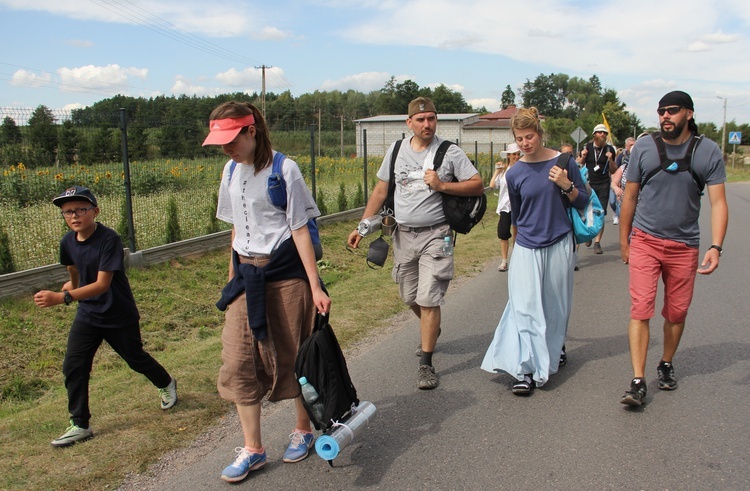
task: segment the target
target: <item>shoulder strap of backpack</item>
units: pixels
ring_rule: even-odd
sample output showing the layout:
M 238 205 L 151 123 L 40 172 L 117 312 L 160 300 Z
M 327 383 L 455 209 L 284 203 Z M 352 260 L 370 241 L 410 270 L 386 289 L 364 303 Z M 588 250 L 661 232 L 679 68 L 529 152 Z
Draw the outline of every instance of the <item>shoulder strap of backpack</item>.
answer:
M 279 181 L 284 187 L 285 185 L 282 169 L 283 163 L 286 157 L 283 153 L 277 151 L 274 155 L 272 165 L 272 174 L 275 174 L 279 176 Z M 281 208 L 286 210 L 286 202 L 284 202 Z M 284 192 L 284 198 L 286 195 Z
M 700 142 L 704 139 L 704 135 L 698 135 L 694 134 L 688 147 L 685 158 L 688 160 L 688 164 L 690 168 L 691 175 L 699 188 L 700 194 L 703 194 L 705 184 L 700 177 L 695 171 L 692 165 L 692 161 L 694 156 L 695 150 Z
M 400 147 L 404 139 L 400 139 L 395 142 L 391 155 L 390 167 L 389 171 L 390 178 L 388 186 L 388 192 L 384 206 L 386 210 L 390 210 L 395 216 L 395 206 L 394 199 L 396 183 L 395 182 L 395 164 Z
M 232 176 L 237 164 L 237 162 L 233 160 L 231 160 L 229 171 L 228 180 L 228 184 L 231 184 Z
M 441 166 L 448 149 L 450 146 L 456 144 L 449 140 L 444 140 L 439 146 L 436 152 L 433 163 L 433 170 L 437 171 Z
M 640 190 L 647 184 L 650 179 L 663 170 L 669 159 L 666 152 L 666 146 L 660 133 L 657 131 L 650 134 L 657 148 L 660 161 L 660 165 L 647 174 L 641 183 Z M 689 166 L 691 174 L 698 187 L 702 194 L 705 185 L 692 167 L 692 161 L 696 146 L 703 140 L 704 135 L 696 135 L 694 134 L 690 141 L 684 157 L 679 160 L 685 160 Z

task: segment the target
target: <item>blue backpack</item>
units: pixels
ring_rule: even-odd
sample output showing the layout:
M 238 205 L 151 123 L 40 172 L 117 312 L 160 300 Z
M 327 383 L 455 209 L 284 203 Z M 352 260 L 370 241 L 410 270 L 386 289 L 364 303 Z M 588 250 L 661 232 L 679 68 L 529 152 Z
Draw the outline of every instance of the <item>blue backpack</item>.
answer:
M 268 177 L 267 184 L 269 199 L 274 206 L 286 211 L 287 203 L 287 199 L 286 184 L 282 172 L 282 166 L 286 156 L 280 152 L 276 152 L 273 159 L 271 175 Z M 312 241 L 316 261 L 321 260 L 323 253 L 317 223 L 315 217 L 308 220 L 307 225 Z M 237 164 L 233 159 L 229 169 L 228 183 L 231 183 L 232 176 Z
M 604 225 L 604 210 L 596 194 L 590 187 L 587 179 L 589 175 L 583 176 L 589 196 L 586 206 L 582 211 L 574 208 L 566 197 L 562 195 L 563 203 L 573 228 L 575 242 L 578 244 L 587 242 L 596 237 Z M 570 153 L 561 153 L 556 161 L 556 165 L 562 169 L 567 170 L 569 161 L 572 157 Z

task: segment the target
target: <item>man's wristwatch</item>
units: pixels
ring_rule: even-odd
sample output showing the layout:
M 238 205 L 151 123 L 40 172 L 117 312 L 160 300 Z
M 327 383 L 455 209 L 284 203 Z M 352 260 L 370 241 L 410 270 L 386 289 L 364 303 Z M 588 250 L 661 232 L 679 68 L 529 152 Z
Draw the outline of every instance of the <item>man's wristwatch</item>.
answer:
M 723 248 L 721 246 L 714 244 L 712 245 L 711 245 L 709 249 L 715 249 L 719 252 L 719 256 L 722 256 L 723 252 Z
M 63 296 L 65 305 L 70 305 L 73 301 L 73 299 L 69 291 L 63 291 Z

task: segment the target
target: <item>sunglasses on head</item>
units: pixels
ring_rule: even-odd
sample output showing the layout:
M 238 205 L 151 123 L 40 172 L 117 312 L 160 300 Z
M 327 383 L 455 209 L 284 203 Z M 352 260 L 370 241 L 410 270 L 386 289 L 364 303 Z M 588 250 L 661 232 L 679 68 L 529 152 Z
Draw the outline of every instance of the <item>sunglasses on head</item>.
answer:
M 657 113 L 659 116 L 663 116 L 666 112 L 670 115 L 675 115 L 680 112 L 683 108 L 679 106 L 672 106 L 668 107 L 662 107 L 657 109 Z

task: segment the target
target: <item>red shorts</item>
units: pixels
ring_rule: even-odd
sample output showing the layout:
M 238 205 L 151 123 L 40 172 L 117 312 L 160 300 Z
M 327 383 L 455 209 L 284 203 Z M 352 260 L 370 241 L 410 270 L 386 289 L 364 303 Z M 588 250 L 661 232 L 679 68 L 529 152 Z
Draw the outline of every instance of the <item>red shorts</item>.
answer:
M 637 320 L 647 320 L 654 316 L 656 296 L 659 276 L 664 280 L 664 304 L 661 315 L 670 323 L 681 323 L 685 321 L 692 298 L 698 266 L 699 249 L 671 240 L 658 238 L 634 228 L 630 243 L 629 263 L 631 307 L 630 318 Z

